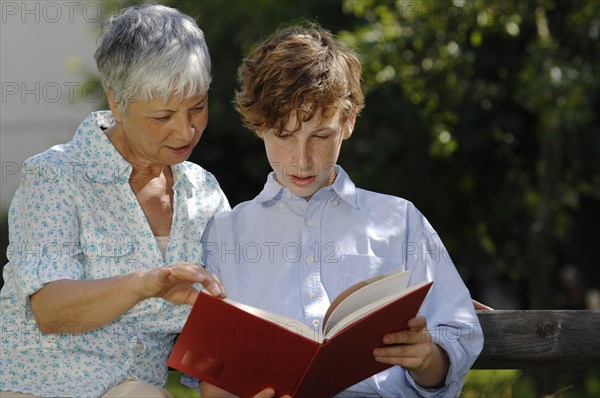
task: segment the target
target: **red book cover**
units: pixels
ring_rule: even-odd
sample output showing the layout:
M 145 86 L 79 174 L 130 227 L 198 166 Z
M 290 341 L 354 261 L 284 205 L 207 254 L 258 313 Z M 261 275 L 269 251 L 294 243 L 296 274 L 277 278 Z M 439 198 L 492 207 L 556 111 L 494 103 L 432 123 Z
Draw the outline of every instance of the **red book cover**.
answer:
M 249 312 L 255 309 L 246 306 L 213 297 L 206 293 L 200 294 L 167 362 L 169 366 L 196 377 L 241 397 L 251 397 L 268 386 L 274 388 L 277 395 L 289 394 L 296 398 L 313 398 L 317 396 L 331 396 L 360 381 L 389 367 L 374 360 L 372 353 L 375 348 L 383 346 L 382 339 L 385 334 L 406 329 L 408 320 L 416 315 L 433 282 L 429 282 L 411 287 L 408 293 L 378 307 L 367 310 L 367 314 L 340 329 L 333 336 L 329 335 L 322 341 L 298 321 L 283 317 L 276 321 L 268 320 Z

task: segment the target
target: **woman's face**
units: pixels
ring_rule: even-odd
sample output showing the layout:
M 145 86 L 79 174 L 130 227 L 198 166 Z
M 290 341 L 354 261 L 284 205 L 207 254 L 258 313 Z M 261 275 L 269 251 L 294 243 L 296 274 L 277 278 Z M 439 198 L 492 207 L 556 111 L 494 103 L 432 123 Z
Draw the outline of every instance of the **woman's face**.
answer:
M 158 98 L 147 102 L 139 100 L 131 102 L 124 113 L 120 112 L 109 94 L 109 102 L 111 110 L 117 123 L 109 136 L 111 140 L 124 157 L 135 166 L 145 167 L 171 165 L 178 164 L 188 159 L 192 151 L 199 141 L 208 122 L 207 95 L 198 95 L 183 99 L 172 96 L 165 102 Z

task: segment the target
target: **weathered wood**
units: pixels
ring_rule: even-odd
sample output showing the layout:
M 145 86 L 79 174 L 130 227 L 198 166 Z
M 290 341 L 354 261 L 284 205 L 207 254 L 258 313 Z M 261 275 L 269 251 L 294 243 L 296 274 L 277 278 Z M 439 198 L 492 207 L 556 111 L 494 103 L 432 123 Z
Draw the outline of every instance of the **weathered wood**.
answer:
M 600 368 L 600 311 L 538 310 L 496 311 L 476 311 L 484 333 L 485 339 L 483 350 L 472 369 L 512 369 L 535 368 L 561 368 L 565 369 L 582 368 Z

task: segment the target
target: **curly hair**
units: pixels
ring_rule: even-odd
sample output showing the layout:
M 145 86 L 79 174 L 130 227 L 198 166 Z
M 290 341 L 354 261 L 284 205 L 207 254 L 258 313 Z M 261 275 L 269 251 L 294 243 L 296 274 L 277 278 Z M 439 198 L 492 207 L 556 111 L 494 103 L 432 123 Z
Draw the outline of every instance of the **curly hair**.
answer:
M 358 114 L 364 106 L 364 100 L 361 88 L 361 78 L 362 66 L 357 55 L 337 42 L 330 32 L 313 24 L 307 27 L 293 26 L 284 28 L 276 32 L 244 59 L 238 70 L 240 90 L 236 92 L 234 103 L 236 109 L 241 115 L 245 126 L 257 134 L 274 129 L 280 135 L 292 114 L 296 111 L 296 131 L 300 129 L 303 122 L 310 120 L 320 111 L 323 118 L 331 117 L 339 110 L 342 123 Z

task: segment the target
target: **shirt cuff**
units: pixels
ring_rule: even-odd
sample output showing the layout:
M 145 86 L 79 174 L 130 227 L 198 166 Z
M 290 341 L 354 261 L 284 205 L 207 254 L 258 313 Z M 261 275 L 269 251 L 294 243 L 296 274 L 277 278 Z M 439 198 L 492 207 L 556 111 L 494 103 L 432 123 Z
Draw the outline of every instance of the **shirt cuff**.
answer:
M 407 370 L 405 373 L 408 383 L 418 392 L 420 396 L 427 398 L 432 397 L 458 397 L 462 388 L 466 376 L 466 372 L 460 364 L 465 364 L 467 360 L 465 353 L 458 340 L 450 342 L 446 341 L 438 344 L 441 348 L 445 350 L 448 355 L 449 361 L 449 368 L 442 388 L 435 389 L 425 388 L 419 385 Z

